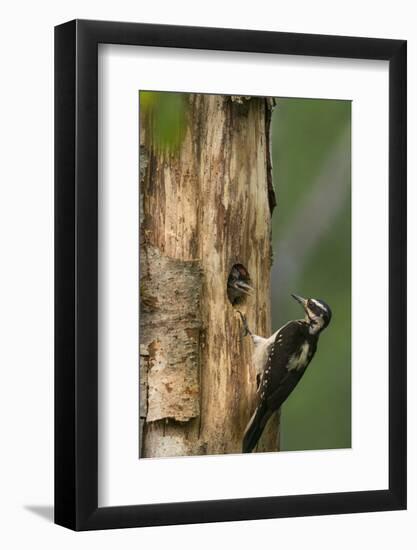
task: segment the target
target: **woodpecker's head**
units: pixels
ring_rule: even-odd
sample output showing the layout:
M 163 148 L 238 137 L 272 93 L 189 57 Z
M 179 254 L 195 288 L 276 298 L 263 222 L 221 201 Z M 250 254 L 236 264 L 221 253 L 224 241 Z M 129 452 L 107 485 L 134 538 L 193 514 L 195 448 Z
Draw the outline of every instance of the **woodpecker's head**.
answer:
M 310 334 L 316 334 L 322 331 L 329 325 L 332 315 L 331 309 L 326 303 L 321 300 L 310 298 L 307 299 L 294 294 L 291 296 L 302 305 L 305 312 L 305 320 L 309 325 Z
M 251 280 L 248 272 L 245 267 L 241 264 L 235 264 L 232 268 L 228 278 L 227 285 L 227 291 L 229 299 L 232 304 L 238 304 L 242 302 L 245 296 L 250 295 L 254 288 L 251 285 Z

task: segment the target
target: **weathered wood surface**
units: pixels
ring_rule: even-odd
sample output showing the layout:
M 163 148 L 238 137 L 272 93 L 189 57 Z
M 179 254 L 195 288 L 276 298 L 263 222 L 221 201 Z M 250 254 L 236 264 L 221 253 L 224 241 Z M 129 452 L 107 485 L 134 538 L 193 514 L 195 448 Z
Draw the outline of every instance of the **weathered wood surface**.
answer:
M 266 99 L 241 97 L 241 102 L 226 96 L 191 94 L 189 100 L 186 132 L 178 152 L 159 151 L 153 146 L 151 134 L 141 118 L 141 278 L 140 282 L 141 304 L 140 329 L 141 355 L 141 457 L 232 453 L 241 453 L 242 435 L 252 411 L 256 389 L 256 377 L 251 362 L 252 345 L 249 338 L 242 339 L 239 317 L 227 298 L 226 283 L 233 264 L 242 263 L 249 272 L 255 292 L 240 308 L 247 316 L 250 329 L 261 335 L 270 335 L 271 211 L 274 201 L 270 170 L 269 143 L 270 108 Z M 258 450 L 277 450 L 278 416 L 265 431 Z

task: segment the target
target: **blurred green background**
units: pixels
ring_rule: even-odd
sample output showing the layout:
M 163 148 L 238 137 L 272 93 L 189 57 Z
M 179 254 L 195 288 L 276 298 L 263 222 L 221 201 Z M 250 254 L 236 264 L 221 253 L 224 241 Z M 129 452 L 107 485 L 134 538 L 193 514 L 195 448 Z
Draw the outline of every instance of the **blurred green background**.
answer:
M 303 313 L 300 307 L 291 297 L 291 293 L 322 299 L 330 305 L 333 315 L 331 324 L 321 336 L 316 356 L 299 385 L 282 407 L 281 426 L 281 450 L 286 451 L 311 449 L 346 448 L 351 446 L 351 168 L 351 101 L 277 98 L 272 120 L 272 154 L 274 183 L 278 203 L 272 218 L 274 261 L 271 274 L 272 326 L 274 331 L 291 319 L 302 317 Z M 151 126 L 152 145 L 159 149 L 175 150 L 181 144 L 186 123 L 188 94 L 164 92 L 140 92 L 140 105 L 147 124 Z
M 297 388 L 282 407 L 281 426 L 281 451 L 311 449 L 346 448 L 351 446 L 351 183 L 351 103 L 347 101 L 277 98 L 272 123 L 272 144 L 273 174 L 278 203 L 273 216 L 273 240 L 274 260 L 271 277 L 273 331 L 287 321 L 302 316 L 301 307 L 289 296 L 292 292 L 304 296 L 322 299 L 330 305 L 333 313 L 331 324 L 321 336 L 316 355 Z

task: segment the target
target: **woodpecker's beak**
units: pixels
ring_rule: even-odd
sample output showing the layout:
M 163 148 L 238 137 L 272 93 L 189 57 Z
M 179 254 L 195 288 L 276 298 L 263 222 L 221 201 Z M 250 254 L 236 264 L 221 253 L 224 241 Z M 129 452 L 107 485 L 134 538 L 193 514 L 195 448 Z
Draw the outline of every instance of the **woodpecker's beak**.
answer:
M 307 299 L 304 298 L 295 294 L 291 294 L 292 297 L 303 306 L 304 310 L 306 310 L 307 304 Z
M 244 293 L 245 294 L 250 295 L 254 290 L 254 288 L 246 283 L 242 281 L 238 280 L 233 283 L 234 288 L 239 291 Z

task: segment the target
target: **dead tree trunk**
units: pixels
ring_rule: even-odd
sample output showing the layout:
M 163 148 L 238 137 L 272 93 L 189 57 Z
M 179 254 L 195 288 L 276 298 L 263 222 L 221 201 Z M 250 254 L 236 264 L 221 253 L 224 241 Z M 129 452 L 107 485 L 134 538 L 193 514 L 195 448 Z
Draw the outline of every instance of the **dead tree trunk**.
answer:
M 214 95 L 192 94 L 188 99 L 186 131 L 178 151 L 160 151 L 155 147 L 147 124 L 141 118 L 140 153 L 141 190 L 140 311 L 140 391 L 141 443 L 140 456 L 147 457 L 232 453 L 241 453 L 242 436 L 253 409 L 256 390 L 256 376 L 251 362 L 252 344 L 249 338 L 243 338 L 239 316 L 227 297 L 227 279 L 233 265 L 242 264 L 248 270 L 255 293 L 238 307 L 246 313 L 249 325 L 258 335 L 270 335 L 271 214 L 275 201 L 272 185 L 269 143 L 270 103 L 263 98 L 248 98 Z M 278 418 L 277 414 L 270 422 L 257 450 L 278 450 Z

